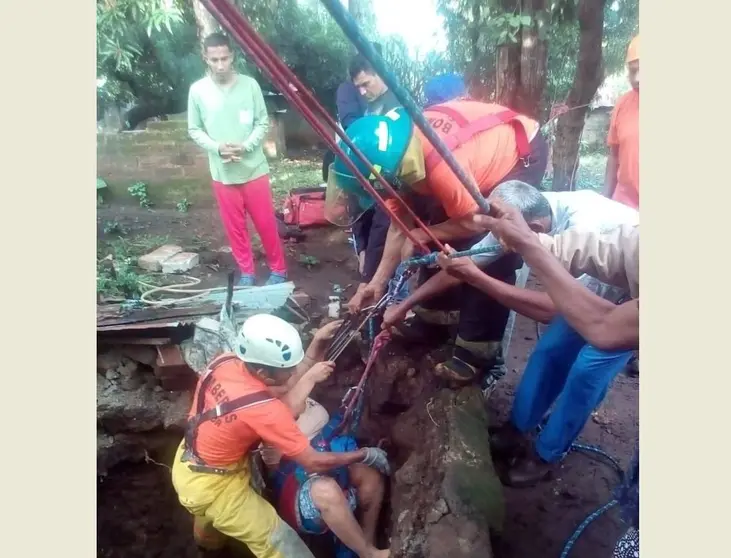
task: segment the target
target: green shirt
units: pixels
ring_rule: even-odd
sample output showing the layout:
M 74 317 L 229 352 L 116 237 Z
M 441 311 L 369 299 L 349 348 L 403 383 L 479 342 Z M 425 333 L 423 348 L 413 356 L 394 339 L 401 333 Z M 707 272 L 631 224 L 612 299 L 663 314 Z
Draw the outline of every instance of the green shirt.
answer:
M 269 166 L 262 149 L 262 144 L 268 129 L 268 116 L 263 96 L 259 85 L 252 77 L 236 74 L 234 84 L 224 88 L 218 85 L 208 76 L 196 82 L 190 87 L 188 102 L 188 130 L 190 138 L 208 153 L 210 172 L 213 180 L 225 184 L 242 184 L 268 174 Z M 224 163 L 218 151 L 221 143 L 234 143 L 243 145 L 240 161 Z

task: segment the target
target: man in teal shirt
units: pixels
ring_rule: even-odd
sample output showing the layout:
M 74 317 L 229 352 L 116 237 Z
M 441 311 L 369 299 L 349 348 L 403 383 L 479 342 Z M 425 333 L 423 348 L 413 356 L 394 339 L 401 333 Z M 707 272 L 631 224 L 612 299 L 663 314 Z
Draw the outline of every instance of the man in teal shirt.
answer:
M 208 75 L 190 86 L 188 105 L 188 129 L 191 139 L 208 153 L 213 189 L 219 208 L 221 218 L 235 259 L 241 271 L 240 286 L 253 286 L 255 281 L 255 268 L 247 224 L 247 213 L 250 217 L 261 239 L 271 273 L 266 284 L 274 284 L 286 281 L 287 274 L 284 252 L 278 232 L 269 178 L 269 165 L 261 147 L 268 129 L 268 116 L 262 92 L 257 82 L 250 77 L 239 74 L 233 70 L 234 53 L 228 38 L 221 33 L 212 33 L 203 41 L 204 59 L 208 67 Z

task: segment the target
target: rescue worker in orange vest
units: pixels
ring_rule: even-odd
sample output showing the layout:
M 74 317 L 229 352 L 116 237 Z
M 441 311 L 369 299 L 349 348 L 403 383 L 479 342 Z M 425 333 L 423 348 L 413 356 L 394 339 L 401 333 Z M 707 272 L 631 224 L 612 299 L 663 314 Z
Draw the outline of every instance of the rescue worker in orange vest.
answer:
M 619 202 L 639 210 L 639 112 L 640 108 L 639 93 L 639 34 L 629 44 L 626 61 L 629 78 L 632 90 L 620 97 L 617 102 L 611 117 L 607 143 L 610 149 L 609 157 L 607 161 L 605 181 L 605 195 Z
M 472 218 L 479 206 L 461 182 L 403 109 L 397 108 L 382 116 L 365 116 L 355 121 L 347 131 L 350 139 L 442 242 L 448 242 L 457 250 L 470 248 L 485 234 L 473 229 Z M 483 195 L 487 196 L 494 187 L 506 180 L 519 180 L 535 186 L 541 182 L 547 163 L 548 146 L 536 121 L 499 105 L 463 99 L 457 99 L 425 108 L 423 114 L 466 172 L 473 177 Z M 456 322 L 457 332 L 454 355 L 436 367 L 436 373 L 457 383 L 467 383 L 489 375 L 495 366 L 504 367 L 501 344 L 510 311 L 489 296 L 467 285 L 461 285 L 415 309 L 416 317 L 408 328 L 401 328 L 405 335 L 428 342 L 437 340 L 430 336 L 434 333 L 446 335 Z M 331 222 L 346 226 L 374 203 L 342 160 L 337 158 L 328 174 L 327 215 Z M 385 292 L 389 281 L 400 262 L 414 255 L 414 246 L 392 221 L 379 267 L 370 282 L 361 285 L 348 305 L 351 311 L 357 311 L 378 301 Z M 487 274 L 513 285 L 522 262 L 518 255 L 509 254 L 486 268 Z M 387 204 L 410 228 L 417 240 L 427 243 L 428 239 L 423 231 L 415 227 L 396 199 L 388 199 Z M 345 145 L 340 145 L 348 156 L 378 190 L 379 186 L 365 166 Z M 418 282 L 423 283 L 436 271 L 422 268 Z M 459 310 L 458 321 L 454 310 Z
M 201 377 L 195 392 L 184 439 L 178 447 L 172 469 L 172 481 L 181 503 L 194 517 L 194 537 L 201 550 L 218 550 L 226 543 L 224 535 L 244 543 L 257 558 L 313 557 L 294 530 L 278 516 L 274 508 L 251 486 L 252 472 L 250 453 L 263 441 L 312 474 L 325 474 L 339 467 L 362 463 L 384 474 L 390 473 L 387 457 L 382 449 L 369 447 L 347 452 L 317 451 L 295 423 L 295 416 L 304 410 L 304 397 L 316 383 L 330 375 L 334 363 L 316 362 L 324 354 L 327 337 L 334 333 L 337 323 L 320 333 L 305 353 L 297 330 L 282 319 L 266 314 L 251 316 L 241 327 L 234 352 L 217 357 Z M 329 502 L 335 509 L 328 510 L 338 519 L 331 527 L 344 540 L 362 533 L 344 497 Z M 389 553 L 370 547 L 363 556 L 385 558 Z

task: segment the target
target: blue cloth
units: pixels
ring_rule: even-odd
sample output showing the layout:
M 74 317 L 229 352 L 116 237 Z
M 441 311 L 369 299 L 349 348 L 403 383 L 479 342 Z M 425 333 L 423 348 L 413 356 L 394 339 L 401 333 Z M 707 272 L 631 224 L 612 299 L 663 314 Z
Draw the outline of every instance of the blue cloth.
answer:
M 323 534 L 329 530 L 323 519 L 321 513 L 312 500 L 311 491 L 312 484 L 320 475 L 315 475 L 306 479 L 299 489 L 296 498 L 297 512 L 299 516 L 299 521 L 303 531 L 310 534 L 317 535 Z M 355 513 L 357 505 L 356 490 L 352 487 L 346 488 L 346 498 L 352 512 Z
M 291 475 L 296 479 L 298 486 L 295 498 L 295 510 L 299 527 L 303 532 L 314 535 L 322 535 L 329 531 L 319 511 L 312 500 L 311 489 L 313 481 L 321 475 L 311 475 L 301 466 L 293 461 L 283 457 L 278 467 L 271 475 L 271 481 L 276 500 L 279 500 L 286 478 Z M 310 442 L 312 447 L 317 451 L 347 452 L 356 451 L 358 447 L 355 438 L 349 435 L 333 436 L 343 419 L 342 414 L 338 412 L 332 415 L 327 423 L 320 432 Z M 350 484 L 347 466 L 342 466 L 328 472 L 325 476 L 333 478 L 343 490 L 350 509 L 354 514 L 357 507 L 357 492 Z M 337 558 L 357 558 L 356 554 L 341 542 L 334 534 L 330 533 L 333 539 Z
M 367 107 L 367 101 L 362 97 L 353 83 L 349 81 L 346 81 L 341 83 L 336 92 L 336 103 L 339 121 L 345 130 L 357 119 L 364 115 Z
M 456 98 L 466 95 L 466 86 L 462 76 L 458 74 L 446 74 L 432 78 L 426 82 L 424 86 L 425 102 L 425 107 L 446 102 Z
M 537 427 L 551 406 L 555 403 L 553 410 L 537 439 L 536 451 L 541 458 L 549 463 L 561 460 L 580 433 L 591 414 L 604 398 L 613 380 L 632 358 L 633 351 L 604 351 L 591 346 L 573 329 L 563 317 L 559 316 L 553 320 L 538 342 L 529 360 L 516 393 L 510 420 L 518 430 L 525 433 Z

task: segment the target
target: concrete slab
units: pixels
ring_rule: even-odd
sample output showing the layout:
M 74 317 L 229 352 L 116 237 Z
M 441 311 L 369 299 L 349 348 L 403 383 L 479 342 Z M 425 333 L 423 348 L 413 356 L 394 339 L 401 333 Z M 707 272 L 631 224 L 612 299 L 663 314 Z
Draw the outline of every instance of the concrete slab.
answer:
M 199 264 L 199 256 L 197 253 L 185 252 L 180 252 L 162 261 L 162 272 L 172 274 L 179 273 L 183 273 L 192 269 Z
M 162 269 L 162 262 L 183 251 L 182 247 L 175 245 L 164 245 L 149 253 L 142 256 L 138 259 L 138 266 L 143 269 L 153 272 L 160 272 Z

